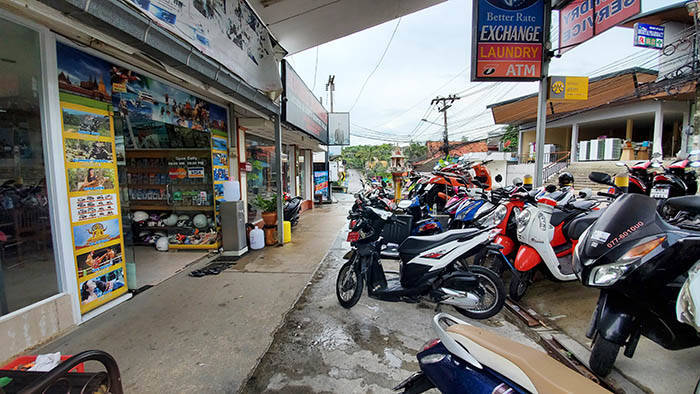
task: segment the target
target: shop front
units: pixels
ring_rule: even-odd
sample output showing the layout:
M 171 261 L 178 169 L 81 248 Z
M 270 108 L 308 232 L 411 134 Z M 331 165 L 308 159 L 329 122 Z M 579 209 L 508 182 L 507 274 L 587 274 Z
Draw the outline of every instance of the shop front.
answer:
M 219 203 L 223 199 L 225 182 L 238 181 L 240 155 L 246 155 L 235 130 L 236 118 L 272 117 L 280 111 L 271 103 L 266 111 L 259 95 L 245 102 L 146 60 L 127 45 L 86 45 L 78 40 L 84 30 L 77 25 L 73 36 L 55 34 L 56 17 L 65 25 L 78 24 L 67 17 L 25 10 L 22 16 L 0 8 L 0 34 L 4 42 L 0 50 L 0 256 L 0 362 L 71 328 L 131 297 L 128 291 L 159 283 L 192 262 L 221 246 Z M 276 153 L 263 150 L 255 153 L 266 166 L 260 170 L 261 179 L 274 169 L 268 165 Z M 276 189 L 276 185 L 268 180 L 259 182 L 259 188 Z

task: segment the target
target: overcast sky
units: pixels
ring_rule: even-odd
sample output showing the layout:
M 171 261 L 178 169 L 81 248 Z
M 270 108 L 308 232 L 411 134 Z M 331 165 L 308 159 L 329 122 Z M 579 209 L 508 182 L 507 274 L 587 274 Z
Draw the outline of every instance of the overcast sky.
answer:
M 335 82 L 334 110 L 338 112 L 351 111 L 351 134 L 376 135 L 376 131 L 396 136 L 396 140 L 411 137 L 418 141 L 441 139 L 442 127 L 421 121 L 424 116 L 437 123 L 442 123 L 442 114 L 433 109 L 426 115 L 431 99 L 438 95 L 459 94 L 463 97 L 448 112 L 450 139 L 477 138 L 494 128 L 492 116 L 486 105 L 537 92 L 537 83 L 508 83 L 470 82 L 468 67 L 470 62 L 472 7 L 472 0 L 449 0 L 440 4 L 404 17 L 400 21 L 394 20 L 288 57 L 291 64 L 318 97 L 323 97 L 324 104 L 328 107 L 325 84 L 330 74 L 336 75 Z M 550 66 L 550 75 L 568 75 L 593 76 L 635 66 L 655 68 L 654 49 L 633 48 L 633 30 L 616 27 L 567 52 L 559 59 L 554 59 Z M 676 2 L 668 0 L 642 0 L 642 11 L 646 12 Z M 370 78 L 358 99 L 361 87 L 377 64 L 395 28 L 396 33 L 380 66 Z M 352 136 L 351 144 L 377 143 L 381 141 Z M 557 45 L 555 30 L 552 37 L 555 49 Z M 559 14 L 554 13 L 555 24 Z

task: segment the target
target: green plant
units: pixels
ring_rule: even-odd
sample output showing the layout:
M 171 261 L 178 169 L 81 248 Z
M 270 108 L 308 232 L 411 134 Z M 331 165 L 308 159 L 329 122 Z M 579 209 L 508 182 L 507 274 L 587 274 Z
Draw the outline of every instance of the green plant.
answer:
M 259 195 L 253 200 L 253 205 L 258 208 L 264 213 L 273 212 L 277 212 L 277 195 L 273 194 L 267 199 Z
M 501 138 L 501 142 L 503 147 L 502 151 L 506 152 L 513 152 L 517 151 L 518 145 L 519 130 L 517 126 L 513 125 L 509 125 L 504 129 L 504 133 Z

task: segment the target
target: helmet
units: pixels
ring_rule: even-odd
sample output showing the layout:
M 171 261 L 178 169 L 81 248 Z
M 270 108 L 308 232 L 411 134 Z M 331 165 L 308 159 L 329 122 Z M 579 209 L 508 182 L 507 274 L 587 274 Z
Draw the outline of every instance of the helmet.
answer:
M 166 218 L 163 221 L 166 226 L 175 226 L 177 223 L 178 219 L 178 215 L 177 215 L 173 213 Z
M 156 249 L 159 251 L 168 251 L 169 247 L 169 238 L 166 236 L 157 239 L 156 244 Z
M 574 178 L 572 174 L 569 172 L 564 172 L 559 175 L 558 180 L 559 187 L 570 186 L 572 186 L 574 182 Z
M 196 214 L 193 219 L 193 223 L 195 227 L 200 229 L 204 228 L 208 226 L 208 221 L 206 215 L 202 214 Z
M 143 222 L 149 219 L 149 214 L 144 211 L 137 211 L 133 213 L 133 221 L 136 222 Z

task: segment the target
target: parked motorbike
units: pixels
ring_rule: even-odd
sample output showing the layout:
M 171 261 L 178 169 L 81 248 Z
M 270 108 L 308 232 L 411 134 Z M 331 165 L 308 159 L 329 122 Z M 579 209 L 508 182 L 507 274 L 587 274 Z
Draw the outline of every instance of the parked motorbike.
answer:
M 695 195 L 698 189 L 695 168 L 700 167 L 700 161 L 691 161 L 687 159 L 681 159 L 673 162 L 666 167 L 663 166 L 660 161 L 654 162 L 652 166 L 663 169 L 664 173 L 654 176 L 653 181 L 649 195 L 653 198 L 662 199 L 687 195 Z
M 284 200 L 285 200 L 283 212 L 284 218 L 285 221 L 289 221 L 291 224 L 291 226 L 295 226 L 298 222 L 301 210 L 302 198 L 298 196 L 292 197 L 287 193 L 284 193 Z
M 646 161 L 640 161 L 635 163 L 630 166 L 623 162 L 616 163 L 617 166 L 627 168 L 629 180 L 628 192 L 649 195 L 652 188 L 652 184 L 656 173 L 650 170 L 653 163 L 650 159 Z
M 573 263 L 576 274 L 584 286 L 600 289 L 600 294 L 587 335 L 593 342 L 590 360 L 591 370 L 604 377 L 611 371 L 620 348 L 624 346 L 624 354 L 631 358 L 642 335 L 669 350 L 675 350 L 700 345 L 700 338 L 694 328 L 678 321 L 676 314 L 677 300 L 688 271 L 700 254 L 700 229 L 697 224 L 697 219 L 689 222 L 683 215 L 677 215 L 680 219 L 664 220 L 657 212 L 657 200 L 643 195 L 626 193 L 622 195 L 609 206 L 596 222 L 583 233 L 574 253 Z M 665 204 L 696 219 L 700 214 L 700 196 L 684 196 L 666 199 Z
M 352 248 L 344 257 L 348 260 L 340 269 L 336 284 L 336 295 L 342 307 L 351 308 L 359 301 L 366 281 L 369 296 L 380 300 L 416 302 L 424 298 L 436 303 L 451 305 L 461 313 L 471 318 L 484 319 L 493 316 L 501 310 L 506 299 L 502 281 L 495 273 L 484 267 L 467 265 L 463 260 L 490 245 L 499 230 L 491 230 L 488 225 L 481 229 L 453 230 L 430 236 L 410 236 L 401 243 L 396 256 L 386 256 L 381 253 L 383 227 L 396 219 L 391 213 L 370 207 L 366 210 L 348 235 Z M 380 258 L 392 258 L 400 260 L 400 270 L 398 276 L 387 279 Z
M 393 389 L 408 394 L 419 394 L 435 387 L 444 394 L 459 393 L 481 394 L 506 393 L 546 393 L 550 394 L 577 393 L 608 393 L 605 389 L 552 358 L 543 352 L 474 326 L 447 314 L 441 313 L 433 318 L 432 325 L 438 337 L 425 344 L 417 356 L 421 371 L 414 374 Z
M 596 201 L 588 200 L 574 200 L 574 194 L 572 189 L 556 190 L 555 185 L 550 185 L 545 188 L 546 193 L 540 196 L 524 195 L 523 199 L 529 197 L 532 204 L 525 207 L 517 217 L 517 238 L 520 244 L 513 264 L 515 271 L 509 286 L 509 296 L 515 300 L 520 300 L 525 294 L 534 277 L 535 270 L 542 261 L 554 279 L 561 281 L 569 281 L 576 280 L 571 260 L 573 251 L 579 237 L 588 226 L 597 220 L 600 215 L 601 211 L 592 209 L 596 206 Z

